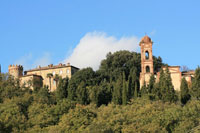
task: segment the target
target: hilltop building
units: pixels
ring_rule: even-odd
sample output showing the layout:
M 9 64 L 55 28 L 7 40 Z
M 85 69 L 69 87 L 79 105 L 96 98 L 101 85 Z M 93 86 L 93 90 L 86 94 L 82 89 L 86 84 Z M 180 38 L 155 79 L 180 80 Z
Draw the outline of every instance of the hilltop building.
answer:
M 79 70 L 79 68 L 73 66 L 68 63 L 69 64 L 63 64 L 59 63 L 61 64 L 55 66 L 51 64 L 45 67 L 41 67 L 39 66 L 38 68 L 26 71 L 25 71 L 23 75 L 23 66 L 19 65 L 10 65 L 8 69 L 9 69 L 9 74 L 11 75 L 15 78 L 20 80 L 20 84 L 23 85 L 30 86 L 33 90 L 33 86 L 37 86 L 38 85 L 42 86 L 44 85 L 48 85 L 50 91 L 54 91 L 55 90 L 57 86 L 57 81 L 56 83 L 55 76 L 57 75 L 63 78 L 67 77 L 70 79 L 73 74 Z M 160 81 L 159 80 L 160 75 L 159 71 L 154 71 L 153 56 L 152 49 L 153 43 L 151 39 L 151 38 L 146 35 L 141 40 L 139 44 L 141 48 L 141 62 L 140 83 L 140 87 L 141 87 L 145 84 L 143 83 L 149 84 L 149 81 L 152 74 L 156 78 L 156 82 Z M 181 72 L 180 70 L 180 66 L 169 66 L 168 68 L 169 70 L 173 85 L 175 90 L 180 91 L 181 79 L 184 77 L 190 86 L 192 79 L 194 76 L 194 71 L 187 71 Z M 32 85 L 28 84 L 31 83 L 28 81 L 34 81 Z M 166 67 L 162 67 L 161 70 L 162 68 L 165 72 Z
M 150 77 L 152 74 L 156 78 L 156 82 L 160 81 L 159 80 L 160 73 L 158 72 L 154 72 L 153 62 L 153 58 L 152 47 L 153 43 L 151 39 L 151 38 L 146 35 L 146 36 L 143 37 L 140 42 L 139 45 L 141 48 L 141 65 L 140 82 L 140 87 L 141 87 L 145 84 L 143 83 L 149 84 Z M 180 70 L 180 66 L 169 66 L 168 68 L 169 70 L 173 85 L 175 90 L 180 91 L 181 79 L 184 78 L 185 78 L 188 83 L 191 84 L 191 81 L 194 76 L 194 71 L 190 71 L 182 72 Z M 162 67 L 163 70 L 167 69 L 165 68 L 167 67 Z
M 60 63 L 59 65 L 55 65 L 51 64 L 45 67 L 42 67 L 40 66 L 37 68 L 26 71 L 25 70 L 23 75 L 23 66 L 19 65 L 10 65 L 8 69 L 9 70 L 9 74 L 13 76 L 15 79 L 19 79 L 21 85 L 30 86 L 32 90 L 33 88 L 33 86 L 40 85 L 38 86 L 48 85 L 50 91 L 54 91 L 56 88 L 56 84 L 57 86 L 56 80 L 54 79 L 56 75 L 60 76 L 60 77 L 64 78 L 68 77 L 70 79 L 73 74 L 79 70 L 79 68 L 73 66 L 68 63 L 67 65 L 65 64 Z M 30 85 L 31 82 L 29 81 L 33 81 L 33 85 Z

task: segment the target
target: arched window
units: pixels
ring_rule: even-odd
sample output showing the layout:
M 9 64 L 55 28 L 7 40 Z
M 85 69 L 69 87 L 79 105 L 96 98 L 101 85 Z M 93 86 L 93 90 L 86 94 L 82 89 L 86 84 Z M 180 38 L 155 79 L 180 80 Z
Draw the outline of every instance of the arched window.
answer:
M 145 53 L 145 59 L 148 60 L 149 58 L 149 52 L 147 50 Z
M 146 73 L 150 73 L 150 67 L 148 66 L 146 66 Z

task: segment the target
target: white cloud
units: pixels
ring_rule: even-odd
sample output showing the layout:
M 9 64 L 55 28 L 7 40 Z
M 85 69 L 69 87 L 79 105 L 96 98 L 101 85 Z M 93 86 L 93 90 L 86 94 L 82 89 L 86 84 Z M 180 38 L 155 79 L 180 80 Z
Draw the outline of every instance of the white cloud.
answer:
M 138 48 L 138 38 L 133 36 L 129 37 L 122 37 L 118 39 L 115 37 L 106 35 L 106 33 L 102 32 L 90 32 L 85 35 L 80 41 L 74 49 L 70 49 L 67 53 L 66 55 L 70 55 L 65 59 L 64 63 L 70 62 L 73 65 L 80 68 L 91 67 L 96 71 L 99 67 L 101 60 L 105 59 L 106 55 L 108 52 L 112 52 L 112 53 L 116 51 L 123 50 L 136 51 Z M 16 61 L 15 64 L 23 65 L 25 70 L 35 68 L 40 65 L 41 66 L 46 66 L 50 64 L 52 62 L 50 53 L 46 52 L 44 53 L 43 53 L 41 57 L 37 58 L 31 53 L 27 54 Z
M 81 39 L 79 43 L 73 51 L 71 55 L 64 61 L 66 62 L 70 62 L 71 64 L 80 68 L 91 67 L 95 70 L 97 70 L 99 67 L 100 63 L 102 59 L 105 59 L 106 55 L 108 52 L 112 52 L 112 53 L 116 51 L 123 50 L 136 51 L 138 47 L 138 38 L 133 36 L 131 37 L 122 37 L 119 39 L 113 36 L 109 36 L 102 32 L 92 32 L 88 33 Z

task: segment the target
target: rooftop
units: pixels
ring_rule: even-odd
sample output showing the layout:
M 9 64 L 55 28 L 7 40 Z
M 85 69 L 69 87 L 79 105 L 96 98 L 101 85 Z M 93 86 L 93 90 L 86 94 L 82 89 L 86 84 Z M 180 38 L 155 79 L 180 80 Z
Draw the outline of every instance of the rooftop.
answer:
M 140 43 L 152 43 L 152 41 L 150 37 L 146 35 L 141 39 Z
M 72 67 L 76 69 L 80 69 L 71 65 L 69 64 L 71 63 L 67 63 L 67 65 L 65 64 L 60 63 L 60 64 L 53 66 L 55 65 L 51 64 L 47 66 L 43 67 L 39 66 L 37 68 L 25 71 L 25 74 L 27 72 L 38 71 L 52 69 L 63 68 L 68 67 Z

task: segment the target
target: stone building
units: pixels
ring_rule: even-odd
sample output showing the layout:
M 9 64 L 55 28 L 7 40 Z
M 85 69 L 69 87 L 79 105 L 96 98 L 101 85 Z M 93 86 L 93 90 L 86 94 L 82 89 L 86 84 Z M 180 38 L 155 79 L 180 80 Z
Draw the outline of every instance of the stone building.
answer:
M 18 78 L 23 76 L 23 66 L 19 65 L 9 65 L 8 69 L 10 76 L 11 74 L 14 78 Z
M 160 73 L 158 72 L 154 72 L 153 67 L 153 58 L 152 47 L 153 43 L 150 37 L 146 36 L 144 36 L 141 40 L 139 44 L 141 48 L 141 65 L 140 82 L 140 89 L 144 84 L 144 83 L 148 84 L 149 82 L 150 76 L 153 74 L 156 79 L 156 83 L 157 82 L 159 81 Z M 180 70 L 180 66 L 169 66 L 168 68 L 169 70 L 173 85 L 175 90 L 180 91 L 181 79 L 184 78 L 185 78 L 189 85 L 191 84 L 191 81 L 194 76 L 194 71 L 189 71 L 181 72 Z M 165 68 L 167 67 L 162 67 L 163 70 L 167 69 Z
M 56 88 L 57 83 L 56 82 L 54 79 L 55 76 L 58 76 L 64 78 L 68 77 L 70 79 L 73 74 L 79 70 L 79 68 L 73 66 L 68 63 L 67 65 L 65 64 L 60 63 L 59 65 L 55 65 L 51 64 L 45 67 L 40 67 L 26 71 L 24 71 L 24 76 L 23 73 L 23 66 L 19 65 L 10 65 L 8 69 L 9 70 L 9 74 L 13 76 L 15 78 L 20 80 L 20 84 L 23 85 L 27 86 L 31 86 L 31 89 L 33 89 L 33 86 L 37 86 L 48 85 L 50 91 L 54 91 Z M 31 80 L 32 82 L 33 80 L 32 85 L 29 84 Z

